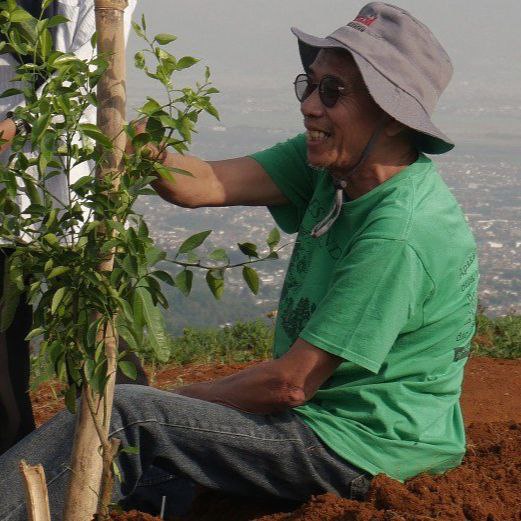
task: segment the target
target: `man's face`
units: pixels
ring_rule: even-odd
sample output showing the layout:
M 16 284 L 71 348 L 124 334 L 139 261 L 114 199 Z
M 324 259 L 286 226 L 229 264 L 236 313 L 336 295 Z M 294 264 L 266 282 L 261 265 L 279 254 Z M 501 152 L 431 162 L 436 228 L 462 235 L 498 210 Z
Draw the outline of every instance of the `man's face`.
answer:
M 304 117 L 304 123 L 307 130 L 307 157 L 310 165 L 340 172 L 349 169 L 357 163 L 365 147 L 375 130 L 383 112 L 373 100 L 368 92 L 358 68 L 350 55 L 329 50 L 321 50 L 310 68 L 310 77 L 313 83 L 319 83 L 324 76 L 332 76 L 338 79 L 345 88 L 341 96 L 333 107 L 328 108 L 321 102 L 317 87 L 301 104 L 301 111 Z

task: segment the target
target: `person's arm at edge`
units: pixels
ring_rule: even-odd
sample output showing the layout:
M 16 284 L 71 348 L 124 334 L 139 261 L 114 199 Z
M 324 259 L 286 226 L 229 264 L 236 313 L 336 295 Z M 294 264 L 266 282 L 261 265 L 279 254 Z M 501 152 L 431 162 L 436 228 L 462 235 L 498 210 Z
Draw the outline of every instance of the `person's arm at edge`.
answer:
M 16 127 L 14 121 L 8 118 L 0 121 L 0 153 L 10 147 L 11 143 L 14 138 L 16 134 Z
M 193 384 L 182 387 L 173 392 L 181 395 L 221 404 L 251 413 L 260 414 L 279 413 L 304 404 L 311 399 L 322 384 L 327 380 L 342 361 L 340 357 L 328 353 L 299 338 L 295 342 L 288 352 L 280 358 L 260 363 L 230 376 L 207 382 Z

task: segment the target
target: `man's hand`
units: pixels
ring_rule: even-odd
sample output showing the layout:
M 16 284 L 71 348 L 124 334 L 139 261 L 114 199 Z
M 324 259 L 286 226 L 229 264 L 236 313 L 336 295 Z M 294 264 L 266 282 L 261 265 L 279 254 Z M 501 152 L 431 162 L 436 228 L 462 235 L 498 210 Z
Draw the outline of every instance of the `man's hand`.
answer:
M 342 361 L 342 359 L 318 348 L 301 339 L 297 339 L 289 351 L 281 358 L 261 363 L 230 376 L 213 381 L 189 385 L 176 390 L 176 393 L 203 400 L 221 404 L 247 412 L 259 414 L 271 414 L 281 412 L 303 404 L 312 398 L 321 385 L 327 380 Z
M 135 136 L 146 133 L 147 118 L 142 118 L 137 120 L 133 121 L 129 124 L 133 129 Z M 151 157 L 155 157 L 159 155 L 159 149 L 155 143 L 149 143 L 144 146 L 144 150 L 148 150 Z M 128 136 L 125 151 L 128 154 L 135 154 L 135 149 L 132 140 L 133 139 Z M 166 150 L 161 158 L 157 158 L 161 162 L 163 162 L 166 155 Z
M 9 148 L 12 141 L 16 134 L 16 127 L 14 123 L 11 119 L 6 119 L 1 121 L 0 122 L 0 152 L 2 152 L 8 148 Z

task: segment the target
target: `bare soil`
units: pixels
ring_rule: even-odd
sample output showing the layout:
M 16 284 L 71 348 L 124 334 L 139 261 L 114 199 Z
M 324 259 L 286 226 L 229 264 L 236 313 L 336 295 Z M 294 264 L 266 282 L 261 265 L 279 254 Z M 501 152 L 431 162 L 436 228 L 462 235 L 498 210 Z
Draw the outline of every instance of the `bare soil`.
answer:
M 195 503 L 191 513 L 184 521 L 435 521 L 521 521 L 521 360 L 503 360 L 487 358 L 473 358 L 467 363 L 462 399 L 462 403 L 468 438 L 468 452 L 461 466 L 440 476 L 420 475 L 402 484 L 382 475 L 375 478 L 365 502 L 350 501 L 331 494 L 320 495 L 297 507 L 278 503 L 268 504 L 251 499 L 232 498 L 210 492 L 203 493 Z M 152 378 L 155 386 L 167 389 L 191 382 L 208 380 L 236 372 L 249 364 L 235 364 L 228 366 L 220 365 L 167 367 Z M 45 421 L 64 405 L 53 397 L 52 388 L 48 384 L 33 395 L 34 409 L 39 423 Z M 114 521 L 155 521 L 159 519 L 136 511 L 113 515 Z

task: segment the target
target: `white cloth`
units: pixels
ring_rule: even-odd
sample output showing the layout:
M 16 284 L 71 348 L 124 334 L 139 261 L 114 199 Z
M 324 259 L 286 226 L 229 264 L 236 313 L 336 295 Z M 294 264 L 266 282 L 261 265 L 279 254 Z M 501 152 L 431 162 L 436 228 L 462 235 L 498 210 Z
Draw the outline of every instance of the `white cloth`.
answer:
M 70 21 L 55 27 L 54 36 L 54 49 L 63 52 L 72 52 L 81 59 L 89 59 L 92 55 L 93 50 L 90 41 L 96 29 L 95 22 L 94 0 L 56 0 L 56 13 L 64 16 Z M 10 54 L 0 54 L 0 93 L 9 88 L 19 88 L 20 83 L 11 81 L 18 63 Z M 58 175 L 49 180 L 46 187 L 57 199 L 64 202 L 68 202 L 68 195 L 67 180 L 65 175 Z M 24 100 L 22 94 L 5 98 L 0 98 L 0 120 L 5 118 L 7 112 L 22 104 Z M 126 41 L 128 39 L 132 14 L 136 6 L 137 0 L 128 0 L 128 6 L 124 12 L 125 32 Z M 83 163 L 73 168 L 71 174 L 71 181 L 89 174 L 93 167 L 87 163 Z M 96 107 L 90 106 L 81 121 L 96 123 Z M 11 151 L 7 150 L 0 154 L 0 162 L 7 163 Z M 21 192 L 19 202 L 25 208 L 28 204 L 28 198 Z

